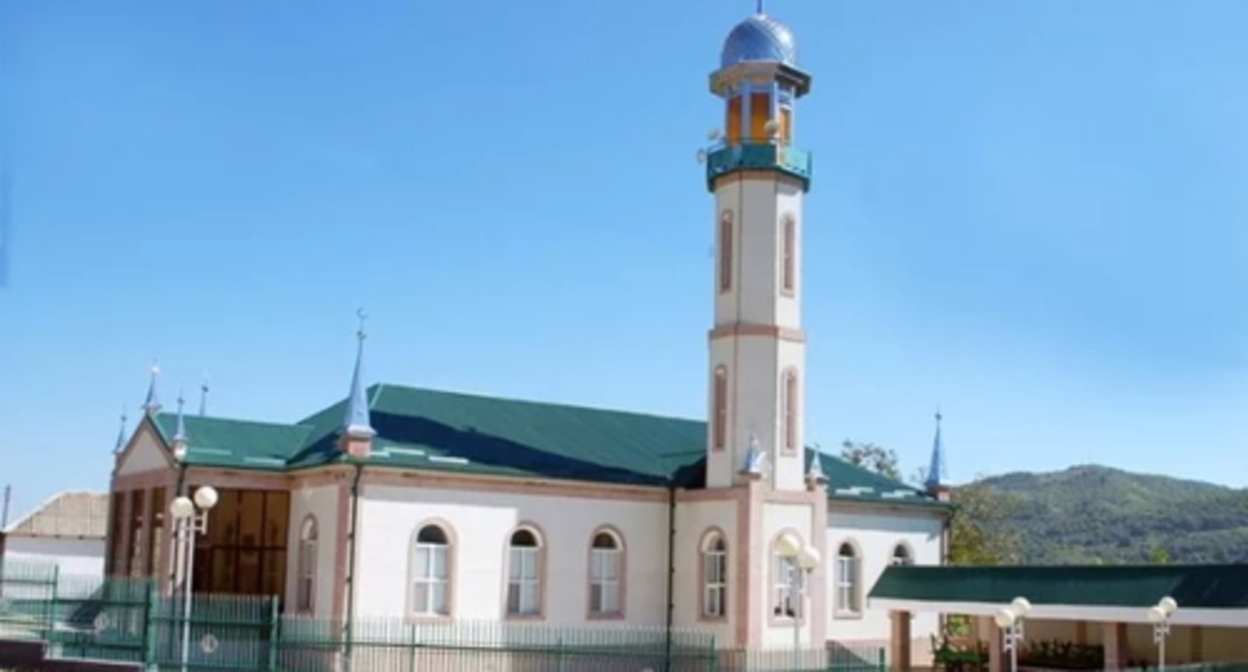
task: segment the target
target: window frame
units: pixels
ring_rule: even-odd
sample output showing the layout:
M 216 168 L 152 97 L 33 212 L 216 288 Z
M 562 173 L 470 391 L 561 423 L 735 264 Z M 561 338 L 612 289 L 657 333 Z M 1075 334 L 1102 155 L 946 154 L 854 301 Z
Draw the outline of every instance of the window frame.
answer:
M 793 367 L 787 367 L 783 372 L 781 377 L 782 413 L 782 452 L 787 455 L 797 454 L 800 440 L 799 432 L 800 412 L 800 384 L 797 369 Z
M 546 559 L 547 546 L 545 535 L 539 527 L 531 523 L 521 523 L 507 534 L 505 546 L 504 575 L 503 614 L 506 619 L 515 620 L 542 619 L 545 613 Z M 533 576 L 516 578 L 514 572 L 517 551 L 531 553 L 533 566 Z M 514 585 L 518 595 L 518 607 L 524 607 L 524 586 L 531 586 L 534 604 L 531 611 L 520 610 L 512 611 L 511 595 Z M 535 546 L 515 546 L 515 537 L 525 531 L 533 537 Z
M 699 567 L 698 595 L 699 601 L 699 619 L 703 621 L 719 621 L 726 620 L 728 616 L 729 578 L 730 574 L 729 567 L 728 541 L 720 528 L 714 527 L 705 532 L 700 542 L 698 555 Z M 718 594 L 718 614 L 711 607 L 713 594 Z M 713 571 L 714 565 L 717 571 Z
M 615 527 L 603 526 L 595 530 L 590 536 L 588 549 L 587 580 L 587 617 L 592 620 L 619 620 L 625 618 L 626 606 L 627 551 L 623 535 Z M 607 600 L 600 598 L 597 610 L 594 603 L 594 592 L 597 585 L 605 593 L 608 586 L 613 587 L 615 600 L 615 609 L 609 611 L 602 608 L 602 603 Z M 616 557 L 614 578 L 599 576 L 601 560 L 605 551 L 613 551 Z M 599 548 L 594 545 L 600 535 L 606 535 L 612 539 L 614 544 L 612 549 Z
M 862 569 L 863 559 L 860 546 L 851 539 L 846 539 L 838 545 L 835 558 L 834 595 L 834 616 L 840 619 L 853 619 L 862 617 Z M 845 604 L 847 596 L 849 604 Z
M 296 556 L 296 567 L 295 578 L 296 582 L 295 607 L 296 613 L 305 614 L 315 613 L 316 599 L 316 578 L 319 549 L 319 523 L 314 515 L 308 514 L 299 527 L 299 538 Z
M 717 226 L 717 274 L 716 285 L 718 295 L 733 291 L 736 259 L 735 240 L 736 236 L 735 225 L 735 218 L 731 210 L 725 210 L 721 213 Z
M 728 370 L 726 366 L 721 364 L 714 368 L 712 383 L 712 423 L 711 432 L 712 450 L 717 451 L 724 451 L 727 446 L 727 438 L 729 423 L 728 411 L 729 399 L 729 387 Z
M 409 560 L 407 572 L 407 601 L 406 610 L 410 620 L 441 620 L 453 618 L 455 611 L 456 565 L 457 537 L 453 526 L 441 519 L 424 520 L 415 526 L 409 541 Z M 441 544 L 419 541 L 421 532 L 430 527 L 436 528 L 442 532 L 445 543 Z M 432 587 L 440 584 L 444 586 L 443 611 L 423 608 L 433 606 L 434 600 Z M 435 576 L 433 554 L 440 546 L 443 550 L 444 577 Z M 416 571 L 419 554 L 427 549 L 431 553 L 426 564 L 426 576 L 418 577 Z M 419 582 L 430 588 L 426 593 L 426 604 L 419 610 L 416 603 L 417 593 L 416 587 Z

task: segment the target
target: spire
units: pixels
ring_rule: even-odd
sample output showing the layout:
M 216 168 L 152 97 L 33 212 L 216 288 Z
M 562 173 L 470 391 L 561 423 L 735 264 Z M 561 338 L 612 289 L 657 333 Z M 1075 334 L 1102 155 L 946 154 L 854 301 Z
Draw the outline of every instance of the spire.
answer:
M 200 402 L 198 415 L 202 417 L 206 416 L 207 402 L 209 391 L 208 376 L 206 372 L 200 386 Z
M 756 436 L 752 432 L 749 437 L 749 449 L 746 456 L 741 473 L 753 478 L 759 478 L 764 475 L 766 467 L 766 455 L 761 448 Z
M 176 458 L 180 460 L 184 458 L 187 450 L 187 433 L 185 428 L 184 413 L 185 399 L 180 389 L 177 401 L 177 416 L 175 433 L 172 440 L 174 454 Z
M 159 366 L 154 362 L 150 369 L 150 376 L 149 387 L 142 407 L 145 413 L 149 415 L 154 415 L 159 412 L 162 408 L 157 391 L 157 378 L 160 372 Z
M 938 408 L 935 416 L 936 428 L 931 458 L 924 487 L 931 491 L 943 490 L 948 488 L 945 479 L 946 473 L 941 434 L 941 424 L 943 417 Z
M 123 450 L 127 441 L 127 424 L 128 418 L 124 406 L 123 406 L 120 418 L 120 426 L 115 445 L 114 452 L 116 454 L 120 454 Z
M 371 425 L 370 415 L 363 375 L 363 365 L 364 343 L 367 337 L 364 326 L 367 317 L 361 308 L 357 313 L 360 325 L 357 334 L 357 355 L 349 395 L 343 429 L 345 435 L 352 438 L 370 438 L 376 434 Z
M 811 460 L 805 477 L 808 485 L 816 485 L 826 483 L 828 480 L 822 468 L 821 450 L 816 450 L 811 451 Z

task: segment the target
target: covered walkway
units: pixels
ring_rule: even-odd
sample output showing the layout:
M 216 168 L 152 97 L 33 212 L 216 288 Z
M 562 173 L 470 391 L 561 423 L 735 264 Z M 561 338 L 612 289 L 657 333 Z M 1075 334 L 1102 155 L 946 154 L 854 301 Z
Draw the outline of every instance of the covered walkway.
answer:
M 1060 651 L 1073 656 L 1069 663 L 1110 670 L 1157 664 L 1157 654 L 1147 610 L 1169 595 L 1180 605 L 1170 620 L 1172 631 L 1167 640 L 1166 663 L 1171 664 L 1198 662 L 1248 662 L 1248 565 L 1173 565 L 1129 566 L 1002 566 L 998 567 L 892 566 L 885 571 L 869 593 L 869 607 L 889 610 L 893 621 L 890 658 L 893 670 L 911 670 L 911 615 L 917 611 L 969 616 L 967 627 L 933 643 L 933 648 L 962 653 L 965 660 L 981 651 L 990 672 L 1005 670 L 1001 632 L 992 617 L 1018 597 L 1026 598 L 1033 606 L 1025 621 L 1019 666 L 1026 666 L 1029 657 L 1038 662 L 1032 667 L 1058 667 Z

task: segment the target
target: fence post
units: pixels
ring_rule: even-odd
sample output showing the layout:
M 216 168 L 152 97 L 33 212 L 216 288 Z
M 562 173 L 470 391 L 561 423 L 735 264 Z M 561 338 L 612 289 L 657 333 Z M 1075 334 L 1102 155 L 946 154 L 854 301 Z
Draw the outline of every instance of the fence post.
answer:
M 142 661 L 145 668 L 149 670 L 154 669 L 156 660 L 156 646 L 154 632 L 155 625 L 154 620 L 154 608 L 157 597 L 157 584 L 153 582 L 147 586 L 144 603 L 141 614 L 143 631 L 142 635 L 143 647 Z
M 45 624 L 48 630 L 44 635 L 44 640 L 50 640 L 55 632 L 56 617 L 58 610 L 59 591 L 60 579 L 60 564 L 54 564 L 51 585 L 51 593 L 50 600 L 46 603 Z
M 269 635 L 268 658 L 268 672 L 275 672 L 278 668 L 279 659 L 278 655 L 281 644 L 281 617 L 278 604 L 278 599 L 275 597 L 270 597 L 270 611 L 269 618 L 270 622 Z
M 877 651 L 877 667 L 878 672 L 885 672 L 886 668 L 886 649 L 880 647 Z

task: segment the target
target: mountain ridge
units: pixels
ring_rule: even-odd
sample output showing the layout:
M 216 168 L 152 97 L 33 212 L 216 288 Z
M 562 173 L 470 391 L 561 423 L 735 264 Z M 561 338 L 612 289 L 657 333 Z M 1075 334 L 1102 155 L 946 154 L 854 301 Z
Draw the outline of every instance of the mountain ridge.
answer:
M 1159 554 L 1176 563 L 1248 562 L 1248 489 L 1156 474 L 1143 474 L 1095 464 L 1083 464 L 1052 472 L 1010 472 L 981 479 L 977 483 L 1016 497 L 1020 505 L 1012 524 L 1019 534 L 1024 562 L 1031 564 L 1116 563 L 1155 562 Z

